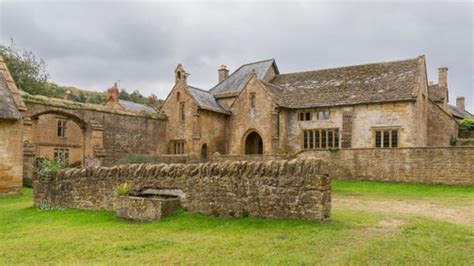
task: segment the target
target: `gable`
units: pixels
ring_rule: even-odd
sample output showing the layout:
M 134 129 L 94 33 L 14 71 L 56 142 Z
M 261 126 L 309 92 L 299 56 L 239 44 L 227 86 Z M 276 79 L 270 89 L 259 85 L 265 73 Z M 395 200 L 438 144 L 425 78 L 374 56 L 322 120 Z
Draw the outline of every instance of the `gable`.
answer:
M 17 120 L 21 119 L 21 116 L 19 111 L 11 94 L 6 80 L 3 74 L 3 73 L 0 72 L 0 119 L 9 120 Z
M 272 79 L 275 75 L 279 73 L 278 69 L 276 65 L 275 60 L 271 59 L 267 60 L 243 65 L 233 72 L 229 77 L 218 84 L 210 90 L 210 93 L 219 98 L 221 96 L 235 95 L 239 93 L 243 89 L 250 79 L 254 70 L 258 79 L 267 80 Z

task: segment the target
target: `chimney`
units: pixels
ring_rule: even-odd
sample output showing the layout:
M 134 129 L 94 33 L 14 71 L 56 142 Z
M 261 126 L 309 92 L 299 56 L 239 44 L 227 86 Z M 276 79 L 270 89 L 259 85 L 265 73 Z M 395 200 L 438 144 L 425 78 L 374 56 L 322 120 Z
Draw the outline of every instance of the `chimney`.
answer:
M 221 65 L 219 69 L 218 70 L 218 81 L 219 83 L 228 78 L 229 74 L 229 70 L 228 70 L 226 65 Z
M 72 95 L 72 91 L 69 89 L 68 88 L 65 92 L 64 96 L 63 97 L 64 100 L 72 100 L 74 99 L 74 95 Z
M 117 84 L 115 82 L 113 87 L 108 89 L 107 92 L 107 103 L 118 104 L 119 102 L 119 90 Z
M 147 105 L 151 107 L 155 108 L 157 103 L 157 97 L 154 95 L 152 95 L 148 97 L 148 101 Z
M 442 67 L 438 69 L 438 81 L 439 87 L 443 88 L 447 88 L 447 74 L 448 68 L 446 67 Z
M 457 97 L 456 100 L 456 105 L 457 109 L 465 110 L 465 97 Z

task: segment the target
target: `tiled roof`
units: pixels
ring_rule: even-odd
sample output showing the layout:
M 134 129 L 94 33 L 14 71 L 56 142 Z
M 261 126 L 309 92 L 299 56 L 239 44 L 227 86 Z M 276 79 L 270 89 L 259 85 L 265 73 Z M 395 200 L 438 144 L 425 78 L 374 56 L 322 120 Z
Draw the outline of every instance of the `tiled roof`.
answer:
M 270 83 L 275 86 L 281 88 L 281 95 L 283 106 L 290 108 L 302 108 L 324 106 L 347 105 L 408 100 L 413 100 L 415 97 L 414 91 L 418 72 L 419 57 L 407 60 L 360 65 L 306 72 L 277 75 Z
M 192 96 L 196 101 L 198 104 L 200 108 L 209 110 L 228 114 L 229 112 L 227 111 L 217 102 L 215 97 L 208 91 L 197 88 L 196 87 L 188 86 L 188 90 Z
M 258 79 L 264 79 L 265 76 L 270 68 L 274 65 L 275 61 L 274 58 L 269 60 L 261 61 L 247 64 L 243 65 L 233 72 L 229 77 L 218 84 L 209 91 L 214 95 L 224 95 L 235 94 L 239 92 L 244 88 L 251 76 L 253 70 L 255 70 Z
M 6 80 L 3 74 L 3 73 L 0 72 L 0 119 L 7 120 L 17 120 L 21 119 L 21 115 L 18 109 L 12 96 Z
M 464 110 L 460 109 L 453 105 L 448 105 L 450 110 L 454 117 L 461 118 L 474 118 L 474 115 L 473 115 L 466 110 Z
M 435 102 L 442 102 L 446 96 L 446 94 L 445 96 L 446 90 L 441 89 L 438 84 L 433 84 L 435 85 L 429 85 L 428 88 L 428 95 L 431 100 Z
M 124 108 L 134 112 L 140 112 L 144 111 L 146 112 L 157 113 L 157 111 L 153 108 L 147 105 L 124 100 L 119 100 L 119 104 Z

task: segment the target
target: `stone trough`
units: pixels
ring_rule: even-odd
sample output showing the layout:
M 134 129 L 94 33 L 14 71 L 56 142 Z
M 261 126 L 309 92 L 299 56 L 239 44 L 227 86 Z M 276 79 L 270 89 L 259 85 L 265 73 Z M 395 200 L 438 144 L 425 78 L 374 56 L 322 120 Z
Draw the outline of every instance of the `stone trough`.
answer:
M 176 195 L 162 194 L 156 193 L 158 190 L 146 190 L 144 191 L 133 195 L 123 196 L 117 196 L 115 204 L 115 209 L 117 217 L 129 220 L 144 222 L 158 221 L 172 214 L 180 204 L 180 197 Z

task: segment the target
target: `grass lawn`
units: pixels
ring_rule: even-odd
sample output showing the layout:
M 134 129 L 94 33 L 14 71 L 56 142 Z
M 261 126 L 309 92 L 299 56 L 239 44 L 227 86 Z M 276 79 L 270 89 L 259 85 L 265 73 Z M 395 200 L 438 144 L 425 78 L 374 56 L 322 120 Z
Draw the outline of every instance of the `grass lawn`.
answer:
M 194 264 L 391 264 L 403 264 L 474 265 L 474 229 L 472 209 L 474 205 L 474 187 L 395 184 L 353 181 L 333 181 L 333 204 L 331 221 L 324 223 L 290 220 L 269 220 L 249 218 L 239 219 L 220 219 L 191 213 L 181 210 L 163 221 L 149 224 L 136 224 L 116 219 L 113 212 L 70 210 L 38 210 L 32 206 L 32 189 L 24 189 L 23 195 L 17 196 L 0 197 L 0 264 L 150 264 L 165 263 Z

